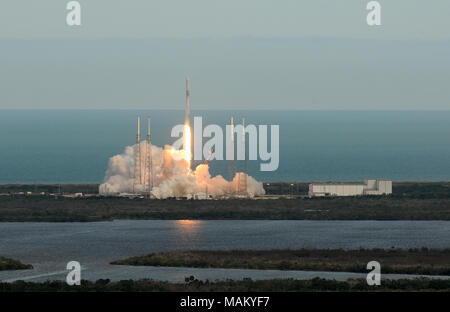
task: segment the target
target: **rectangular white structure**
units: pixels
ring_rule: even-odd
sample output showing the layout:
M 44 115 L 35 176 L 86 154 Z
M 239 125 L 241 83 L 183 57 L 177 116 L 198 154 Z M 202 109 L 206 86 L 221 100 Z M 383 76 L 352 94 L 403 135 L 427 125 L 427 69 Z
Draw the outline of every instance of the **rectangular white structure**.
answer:
M 371 179 L 367 179 L 362 183 L 313 183 L 309 185 L 309 193 L 308 193 L 310 197 L 323 196 L 350 196 L 373 195 L 383 195 L 392 194 L 392 180 Z

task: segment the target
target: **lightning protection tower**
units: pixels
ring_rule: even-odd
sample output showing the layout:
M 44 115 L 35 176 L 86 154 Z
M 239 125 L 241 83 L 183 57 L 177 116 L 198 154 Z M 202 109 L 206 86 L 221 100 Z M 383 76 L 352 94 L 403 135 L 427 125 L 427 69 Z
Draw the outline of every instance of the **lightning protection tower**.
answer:
M 229 178 L 230 182 L 232 182 L 235 174 L 234 163 L 234 121 L 233 116 L 231 116 L 230 123 L 230 136 L 231 134 L 230 140 L 230 144 L 233 151 L 233 154 L 230 160 L 229 161 Z M 231 190 L 231 193 L 233 193 L 233 190 Z
M 239 195 L 246 196 L 248 195 L 247 188 L 247 161 L 246 150 L 245 129 L 245 118 L 243 118 L 242 125 L 242 146 L 244 154 L 243 155 L 243 168 L 242 173 L 238 178 L 238 191 Z
M 147 134 L 147 138 L 146 163 L 146 169 L 147 179 L 146 184 L 148 184 L 148 195 L 150 199 L 150 197 L 153 186 L 153 181 L 152 160 L 152 148 L 151 141 L 150 120 L 150 116 L 148 116 Z
M 142 184 L 141 175 L 141 162 L 140 137 L 140 116 L 138 116 L 137 119 L 137 135 L 136 139 L 135 160 L 135 168 L 134 177 L 133 188 L 133 192 L 136 192 L 136 184 Z

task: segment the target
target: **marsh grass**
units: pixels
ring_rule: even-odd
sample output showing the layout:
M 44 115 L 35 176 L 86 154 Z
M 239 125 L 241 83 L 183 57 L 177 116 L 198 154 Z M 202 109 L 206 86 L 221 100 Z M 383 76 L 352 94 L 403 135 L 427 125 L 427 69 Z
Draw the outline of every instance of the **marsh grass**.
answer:
M 223 251 L 219 250 L 209 251 L 204 250 L 190 251 L 174 251 L 155 253 L 144 256 L 115 261 L 111 264 L 122 265 L 179 267 L 216 268 L 256 269 L 263 270 L 291 270 L 348 272 L 367 273 L 366 264 L 373 260 L 380 262 L 383 273 L 430 275 L 450 275 L 450 249 L 423 249 L 362 249 L 356 250 L 334 249 L 304 249 L 292 250 L 288 249 L 278 250 L 233 250 Z

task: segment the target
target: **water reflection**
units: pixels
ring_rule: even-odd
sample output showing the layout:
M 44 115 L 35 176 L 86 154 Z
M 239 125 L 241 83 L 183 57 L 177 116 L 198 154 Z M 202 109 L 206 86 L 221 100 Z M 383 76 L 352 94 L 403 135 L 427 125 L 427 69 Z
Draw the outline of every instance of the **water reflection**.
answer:
M 200 225 L 202 221 L 196 220 L 176 220 L 175 223 L 177 230 L 178 230 L 187 234 L 193 234 L 198 232 L 199 228 Z

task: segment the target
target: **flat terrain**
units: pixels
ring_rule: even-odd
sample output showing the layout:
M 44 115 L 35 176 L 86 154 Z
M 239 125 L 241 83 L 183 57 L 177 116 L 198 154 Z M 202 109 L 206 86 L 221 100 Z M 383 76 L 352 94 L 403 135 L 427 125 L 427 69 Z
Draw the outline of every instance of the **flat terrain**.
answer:
M 24 264 L 17 260 L 12 259 L 3 257 L 0 256 L 0 271 L 5 270 L 15 270 L 28 269 L 32 269 L 33 267 L 32 265 L 28 265 Z
M 381 286 L 368 286 L 366 280 L 349 280 L 344 282 L 317 278 L 310 280 L 278 279 L 268 280 L 252 280 L 248 279 L 236 281 L 231 280 L 223 281 L 203 281 L 197 280 L 193 277 L 187 277 L 185 283 L 173 283 L 150 280 L 137 280 L 139 281 L 126 280 L 115 282 L 103 279 L 95 282 L 83 281 L 80 286 L 69 286 L 63 281 L 51 281 L 40 283 L 19 281 L 12 283 L 0 283 L 0 292 L 14 292 L 39 291 L 43 292 L 66 291 L 72 292 L 87 291 L 105 292 L 108 291 L 120 292 L 141 291 L 148 291 L 205 292 L 268 292 L 272 291 L 281 292 L 324 291 L 343 291 L 350 292 L 373 291 L 395 292 L 400 291 L 431 291 L 450 292 L 450 280 L 434 280 L 428 279 L 406 280 L 382 280 Z
M 423 249 L 371 249 L 349 250 L 338 249 L 334 250 L 320 249 L 276 250 L 254 250 L 208 251 L 204 250 L 192 251 L 174 251 L 155 253 L 144 256 L 115 261 L 111 264 L 124 265 L 151 266 L 187 267 L 206 268 L 228 268 L 251 269 L 294 270 L 323 271 L 367 273 L 366 264 L 373 260 L 380 262 L 383 273 L 427 275 L 450 275 L 450 249 Z
M 217 220 L 378 220 L 450 220 L 450 182 L 435 182 L 429 183 L 406 182 L 393 184 L 394 194 L 389 196 L 313 198 L 301 197 L 272 199 L 182 200 L 131 199 L 127 198 L 93 196 L 82 198 L 71 198 L 47 195 L 21 195 L 15 194 L 0 196 L 0 221 L 57 221 L 61 222 L 82 221 L 104 221 L 118 219 L 163 219 L 168 220 L 191 219 Z M 11 192 L 20 190 L 24 191 L 36 189 L 41 190 L 46 188 L 53 191 L 60 186 L 38 186 L 2 185 L 0 189 Z M 270 192 L 286 193 L 286 183 L 279 183 L 279 189 L 276 183 L 270 183 Z M 79 191 L 89 189 L 89 185 L 70 185 L 71 191 Z M 299 195 L 304 194 L 306 183 L 298 183 Z M 68 185 L 63 185 L 61 189 L 67 189 Z
M 387 197 L 361 198 L 287 199 L 265 200 L 205 200 L 201 201 L 181 200 L 156 200 L 117 198 L 53 198 L 34 196 L 10 197 L 0 197 L 0 221 L 53 221 L 57 222 L 88 221 L 105 221 L 117 219 L 152 219 L 175 220 L 185 219 L 222 220 L 390 220 L 450 220 L 450 198 L 434 199 L 394 198 Z

